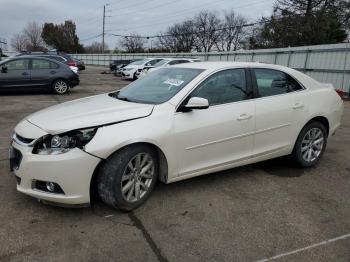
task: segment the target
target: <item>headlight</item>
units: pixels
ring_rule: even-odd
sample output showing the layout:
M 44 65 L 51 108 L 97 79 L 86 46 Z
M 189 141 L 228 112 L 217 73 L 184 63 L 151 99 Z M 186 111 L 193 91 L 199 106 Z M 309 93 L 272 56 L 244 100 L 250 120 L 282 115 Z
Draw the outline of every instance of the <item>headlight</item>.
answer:
M 57 135 L 47 135 L 39 139 L 36 143 L 34 147 L 33 153 L 43 155 L 50 155 L 66 153 L 67 152 L 74 148 L 83 148 L 86 144 L 92 140 L 97 131 L 97 128 L 88 128 L 90 129 L 85 129 L 72 131 Z

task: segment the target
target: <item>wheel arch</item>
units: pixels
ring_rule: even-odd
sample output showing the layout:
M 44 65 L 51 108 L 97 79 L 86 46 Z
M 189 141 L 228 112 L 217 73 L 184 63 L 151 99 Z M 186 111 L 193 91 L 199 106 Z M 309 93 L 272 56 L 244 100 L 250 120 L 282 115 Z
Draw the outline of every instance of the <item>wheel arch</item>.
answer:
M 306 126 L 312 122 L 319 122 L 323 124 L 326 128 L 327 133 L 327 137 L 329 134 L 330 126 L 329 121 L 326 117 L 322 115 L 317 115 L 319 116 L 315 116 L 310 119 L 302 126 L 301 127 L 298 134 L 295 138 L 294 142 L 293 151 L 294 151 L 298 138 L 305 126 Z
M 96 199 L 97 197 L 97 185 L 96 181 L 98 176 L 99 170 L 102 164 L 112 155 L 128 147 L 141 145 L 145 145 L 151 148 L 157 153 L 159 169 L 159 175 L 158 180 L 159 180 L 164 183 L 167 183 L 168 177 L 168 162 L 166 157 L 162 149 L 161 149 L 156 145 L 152 143 L 148 142 L 136 142 L 124 146 L 111 153 L 106 159 L 102 159 L 95 169 L 92 175 L 90 183 L 90 199 Z
M 323 124 L 326 128 L 327 133 L 327 137 L 329 135 L 330 125 L 329 120 L 324 116 L 319 115 L 321 116 L 316 116 L 312 118 L 304 125 L 300 131 L 301 133 L 301 131 L 304 127 L 312 122 L 319 122 Z
M 70 84 L 69 80 L 61 76 L 58 76 L 52 79 L 50 84 L 50 88 L 53 88 L 53 85 L 56 81 L 61 80 L 65 81 L 68 85 L 70 89 Z

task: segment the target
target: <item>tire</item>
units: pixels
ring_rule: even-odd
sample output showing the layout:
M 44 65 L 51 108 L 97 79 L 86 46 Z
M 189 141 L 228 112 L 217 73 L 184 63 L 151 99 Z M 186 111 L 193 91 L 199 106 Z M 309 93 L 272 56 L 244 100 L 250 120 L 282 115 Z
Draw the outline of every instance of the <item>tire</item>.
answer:
M 325 126 L 320 122 L 311 122 L 304 127 L 300 133 L 297 140 L 292 153 L 293 158 L 296 160 L 297 164 L 303 167 L 310 167 L 316 165 L 322 156 L 326 148 L 327 142 L 327 130 Z
M 149 197 L 156 183 L 158 175 L 158 161 L 156 152 L 151 148 L 145 145 L 137 145 L 128 147 L 117 152 L 110 156 L 102 165 L 98 175 L 97 182 L 98 193 L 103 202 L 117 209 L 124 211 L 130 211 L 142 205 Z M 142 175 L 139 171 L 146 170 L 147 172 Z M 141 164 L 137 167 L 138 158 Z M 139 189 L 137 193 L 137 188 Z
M 133 76 L 133 81 L 137 80 L 136 71 Z
M 59 80 L 55 80 L 52 85 L 53 92 L 56 94 L 61 95 L 65 94 L 69 92 L 69 88 L 70 88 L 69 84 L 66 80 L 62 79 L 57 79 Z

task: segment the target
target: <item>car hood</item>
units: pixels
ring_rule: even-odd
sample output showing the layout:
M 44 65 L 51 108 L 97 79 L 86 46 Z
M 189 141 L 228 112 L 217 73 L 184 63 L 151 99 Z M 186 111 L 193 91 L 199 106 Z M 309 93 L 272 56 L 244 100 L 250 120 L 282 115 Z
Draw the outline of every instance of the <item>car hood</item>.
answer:
M 38 127 L 51 134 L 56 134 L 81 128 L 91 127 L 111 124 L 143 117 L 149 116 L 152 112 L 154 105 L 135 103 L 124 101 L 111 97 L 107 94 L 104 94 L 71 101 L 56 105 L 37 112 L 28 116 L 26 119 L 27 120 Z

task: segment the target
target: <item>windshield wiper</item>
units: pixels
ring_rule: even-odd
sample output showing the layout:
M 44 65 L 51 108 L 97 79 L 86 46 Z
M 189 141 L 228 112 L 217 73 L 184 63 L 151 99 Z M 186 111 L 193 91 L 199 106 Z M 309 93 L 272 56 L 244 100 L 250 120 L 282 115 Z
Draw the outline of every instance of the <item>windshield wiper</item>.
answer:
M 114 93 L 110 93 L 109 96 L 123 101 L 131 102 L 128 98 L 124 96 L 120 96 L 119 93 L 120 92 L 116 92 Z
M 116 98 L 120 100 L 130 102 L 130 101 L 127 97 L 121 96 L 117 96 Z

